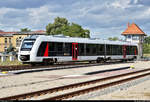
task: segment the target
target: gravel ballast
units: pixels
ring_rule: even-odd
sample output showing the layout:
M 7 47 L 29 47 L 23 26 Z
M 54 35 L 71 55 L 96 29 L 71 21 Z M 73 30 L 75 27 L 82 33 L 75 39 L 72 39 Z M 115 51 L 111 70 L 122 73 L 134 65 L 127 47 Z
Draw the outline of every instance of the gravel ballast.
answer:
M 149 80 L 150 82 L 150 76 L 146 76 L 146 77 L 134 80 L 135 81 L 132 81 L 122 84 L 114 86 L 107 88 L 97 91 L 91 92 L 91 93 L 80 96 L 75 97 L 68 100 L 86 100 L 91 99 L 89 100 L 97 99 L 95 100 L 100 100 L 102 99 L 97 97 L 99 96 L 103 97 L 101 96 L 106 95 L 112 93 L 113 95 L 113 92 L 117 91 L 119 95 L 121 92 L 119 91 L 128 90 L 128 88 L 133 87 L 136 85 L 137 85 Z M 111 100 L 106 97 L 105 99 L 108 100 L 106 99 Z M 93 98 L 96 97 L 98 98 Z
M 29 73 L 20 74 L 1 77 L 0 78 L 0 94 L 1 92 L 0 98 L 14 95 L 31 92 L 56 87 L 70 84 L 77 83 L 90 80 L 101 78 L 108 76 L 108 74 L 92 75 L 85 75 L 83 74 L 88 73 L 103 70 L 118 68 L 123 67 L 131 66 L 131 65 L 135 67 L 135 69 L 131 69 L 131 71 L 137 70 L 140 69 L 150 68 L 150 61 L 137 61 L 133 63 L 111 64 L 112 65 L 104 65 L 80 68 L 69 69 L 59 70 L 45 71 Z M 84 76 L 79 76 L 82 75 Z

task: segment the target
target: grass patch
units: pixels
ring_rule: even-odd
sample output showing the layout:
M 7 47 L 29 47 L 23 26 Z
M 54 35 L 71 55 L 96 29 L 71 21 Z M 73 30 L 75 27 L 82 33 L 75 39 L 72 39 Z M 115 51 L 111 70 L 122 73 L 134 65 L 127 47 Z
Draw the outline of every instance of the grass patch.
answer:
M 143 54 L 143 57 L 150 57 L 150 54 Z
M 146 96 L 150 97 L 150 93 L 148 92 L 146 93 L 145 91 L 144 96 Z
M 0 66 L 4 66 L 17 65 L 23 65 L 21 62 L 16 59 L 14 61 L 10 61 L 10 59 L 8 58 L 5 60 L 7 61 L 1 62 L 1 58 L 0 61 Z

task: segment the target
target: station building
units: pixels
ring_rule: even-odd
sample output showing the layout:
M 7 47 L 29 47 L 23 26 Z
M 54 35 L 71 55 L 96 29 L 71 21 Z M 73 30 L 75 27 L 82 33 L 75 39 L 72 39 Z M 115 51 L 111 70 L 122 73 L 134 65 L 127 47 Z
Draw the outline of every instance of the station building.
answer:
M 46 33 L 46 31 L 40 30 L 36 31 L 26 32 L 6 32 L 0 31 L 0 53 L 5 52 L 10 45 L 11 45 L 17 49 L 14 50 L 18 51 L 19 45 L 20 47 L 21 41 L 22 41 L 24 37 L 26 37 L 30 35 L 45 35 Z
M 142 56 L 143 58 L 143 47 L 144 37 L 147 36 L 143 31 L 143 30 L 139 28 L 139 26 L 134 23 L 133 22 L 130 26 L 129 22 L 127 25 L 127 29 L 123 32 L 122 33 L 123 36 L 125 36 L 125 41 L 129 42 L 138 43 L 138 58 L 139 60 Z

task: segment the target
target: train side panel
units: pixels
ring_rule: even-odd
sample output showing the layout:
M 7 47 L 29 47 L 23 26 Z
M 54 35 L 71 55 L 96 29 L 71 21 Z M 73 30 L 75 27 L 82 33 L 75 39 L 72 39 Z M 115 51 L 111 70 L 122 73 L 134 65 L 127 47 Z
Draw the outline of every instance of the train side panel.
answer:
M 136 44 L 127 43 L 123 42 L 120 43 L 116 42 L 103 42 L 99 40 L 89 40 L 85 38 L 69 38 L 60 38 L 43 36 L 41 37 L 37 37 L 36 40 L 30 49 L 31 50 L 21 50 L 24 44 L 22 43 L 22 45 L 19 51 L 19 60 L 23 62 L 27 62 L 31 63 L 36 62 L 36 63 L 46 61 L 62 62 L 67 61 L 83 61 L 88 60 L 86 61 L 95 60 L 100 60 L 105 59 L 110 60 L 115 59 L 113 60 L 122 59 L 132 59 L 136 57 L 138 53 L 137 46 Z M 29 38 L 28 40 L 25 44 L 31 44 L 32 41 L 31 42 Z M 22 59 L 27 56 L 29 56 L 28 60 L 22 60 Z M 27 47 L 31 47 L 31 45 L 30 46 Z

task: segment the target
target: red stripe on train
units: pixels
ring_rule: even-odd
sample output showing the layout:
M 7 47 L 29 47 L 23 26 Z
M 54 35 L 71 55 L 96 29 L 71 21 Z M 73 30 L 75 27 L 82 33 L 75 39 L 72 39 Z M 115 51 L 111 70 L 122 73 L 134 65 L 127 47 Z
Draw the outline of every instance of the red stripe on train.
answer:
M 48 43 L 47 43 L 44 55 L 46 58 L 48 55 Z
M 137 55 L 137 52 L 135 47 L 135 55 Z

